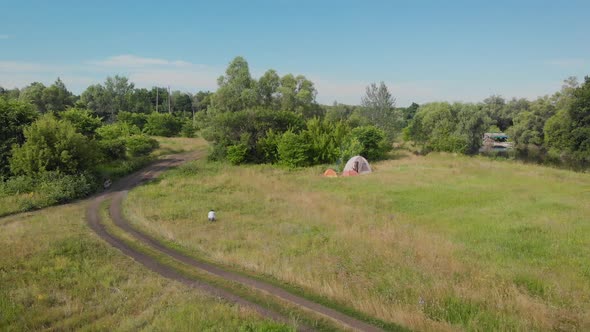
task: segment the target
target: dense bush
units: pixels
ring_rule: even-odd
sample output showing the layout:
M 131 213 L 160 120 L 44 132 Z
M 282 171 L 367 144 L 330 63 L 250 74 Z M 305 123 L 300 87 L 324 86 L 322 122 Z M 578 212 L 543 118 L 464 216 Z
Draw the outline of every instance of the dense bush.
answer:
M 67 110 L 59 113 L 59 117 L 70 122 L 78 132 L 88 137 L 94 137 L 96 131 L 102 124 L 102 120 L 98 117 L 92 115 L 91 111 L 83 109 L 71 108 Z
M 359 142 L 361 147 L 360 154 L 369 160 L 376 160 L 383 159 L 386 153 L 391 150 L 391 146 L 388 142 L 382 129 L 380 129 L 373 126 L 363 126 L 352 129 L 352 136 Z
M 111 124 L 105 125 L 101 127 L 96 130 L 97 135 L 100 140 L 116 140 L 123 137 L 128 137 L 132 135 L 137 135 L 141 134 L 141 130 L 135 125 L 124 122 L 118 122 Z
M 261 162 L 270 163 L 274 163 L 278 162 L 279 158 L 278 151 L 278 143 L 281 138 L 281 134 L 273 130 L 274 129 L 269 129 L 264 137 L 261 137 L 257 142 L 256 150 L 258 151 L 260 158 Z
M 12 153 L 12 146 L 15 144 L 23 144 L 25 139 L 23 132 L 23 128 L 31 123 L 37 118 L 38 114 L 34 106 L 14 100 L 6 100 L 0 97 L 0 176 L 8 176 L 10 172 L 9 163 Z
M 344 142 L 350 133 L 350 128 L 342 121 L 336 122 L 332 122 L 315 118 L 310 120 L 306 124 L 307 128 L 303 133 L 309 145 L 309 159 L 313 164 L 328 163 L 335 162 L 340 155 L 340 152 Z
M 278 143 L 277 148 L 279 159 L 279 164 L 292 168 L 306 166 L 310 165 L 309 151 L 310 153 L 310 146 L 303 134 L 297 134 L 290 130 L 287 130 L 281 137 Z
M 194 125 L 192 120 L 187 120 L 183 122 L 180 134 L 184 137 L 194 137 L 196 132 L 196 129 Z
M 118 113 L 117 118 L 117 122 L 127 123 L 128 124 L 136 126 L 141 130 L 142 130 L 147 122 L 147 115 L 143 113 L 135 113 L 123 111 L 122 111 Z
M 227 147 L 227 151 L 226 153 L 228 161 L 233 164 L 236 165 L 243 163 L 246 159 L 248 151 L 248 146 L 243 143 L 239 143 L 241 144 L 232 145 Z
M 54 204 L 66 202 L 75 199 L 87 196 L 95 190 L 97 181 L 93 176 L 86 172 L 79 174 L 64 174 L 58 171 L 52 172 L 45 172 L 37 179 L 38 185 L 36 191 L 45 199 L 42 205 L 47 206 Z
M 147 155 L 159 146 L 158 142 L 154 139 L 145 135 L 133 135 L 125 138 L 125 144 L 127 151 L 130 156 L 135 157 L 143 155 Z
M 103 157 L 107 160 L 114 160 L 123 159 L 126 155 L 126 150 L 125 139 L 121 138 L 117 139 L 103 140 L 98 141 L 98 146 L 101 152 Z
M 143 131 L 149 135 L 170 137 L 178 135 L 182 127 L 182 120 L 170 114 L 166 113 L 157 113 L 153 112 L 147 116 L 147 121 L 143 129 Z
M 98 156 L 94 145 L 84 136 L 76 131 L 73 125 L 68 121 L 58 120 L 50 114 L 46 114 L 38 120 L 24 129 L 25 143 L 21 146 L 15 146 L 10 164 L 12 172 L 17 175 L 28 175 L 33 176 L 48 171 L 58 171 L 64 174 L 76 174 L 90 169 L 94 166 Z
M 441 102 L 422 105 L 419 109 L 411 122 L 404 132 L 407 140 L 412 140 L 422 147 L 423 152 L 436 151 L 440 151 L 464 153 L 476 153 L 481 145 L 483 134 L 490 126 L 491 120 L 482 109 L 480 105 L 456 103 L 452 104 Z
M 244 162 L 271 162 L 265 158 L 265 152 L 258 149 L 259 145 L 258 142 L 264 139 L 270 130 L 277 133 L 282 133 L 291 128 L 294 130 L 300 130 L 304 128 L 305 124 L 302 117 L 292 112 L 282 111 L 276 111 L 261 109 L 243 110 L 245 111 L 213 113 L 209 121 L 209 125 L 202 132 L 203 137 L 212 143 L 212 152 L 210 155 L 210 159 L 224 159 L 226 156 L 226 150 L 228 146 L 240 144 L 245 144 L 248 148 L 248 153 Z
M 12 177 L 5 181 L 0 183 L 0 196 L 5 196 L 14 195 L 31 192 L 34 190 L 36 184 L 33 178 L 29 176 L 22 175 L 18 176 Z

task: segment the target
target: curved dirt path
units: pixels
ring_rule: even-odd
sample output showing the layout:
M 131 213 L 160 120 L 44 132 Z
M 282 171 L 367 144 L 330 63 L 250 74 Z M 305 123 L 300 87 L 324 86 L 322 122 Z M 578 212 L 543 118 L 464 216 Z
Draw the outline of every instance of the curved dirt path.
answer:
M 107 196 L 113 196 L 109 211 L 114 224 L 144 244 L 176 260 L 200 270 L 232 282 L 236 282 L 280 299 L 305 310 L 327 318 L 346 328 L 359 331 L 381 331 L 381 329 L 335 310 L 288 292 L 283 289 L 259 280 L 236 273 L 222 269 L 214 265 L 200 261 L 165 246 L 155 239 L 133 228 L 124 217 L 122 211 L 122 202 L 128 191 L 142 182 L 155 177 L 168 168 L 179 165 L 186 161 L 201 157 L 198 153 L 172 156 L 120 181 L 108 192 L 96 198 L 88 209 L 88 220 L 91 227 L 96 233 L 112 245 L 154 271 L 166 277 L 177 280 L 189 285 L 207 290 L 212 288 L 212 293 L 241 304 L 252 307 L 261 314 L 269 318 L 285 321 L 285 319 L 277 314 L 227 292 L 203 283 L 192 280 L 182 276 L 172 268 L 159 263 L 152 258 L 134 250 L 109 234 L 101 223 L 98 208 Z
M 101 223 L 100 208 L 101 203 L 110 198 L 123 188 L 128 188 L 133 187 L 171 167 L 192 159 L 196 159 L 200 155 L 196 154 L 190 154 L 186 155 L 175 155 L 151 165 L 140 171 L 124 178 L 118 182 L 108 191 L 93 198 L 88 206 L 86 216 L 90 228 L 100 237 L 112 246 L 141 264 L 164 277 L 180 282 L 190 287 L 202 290 L 216 297 L 221 298 L 252 309 L 262 316 L 278 321 L 290 324 L 292 321 L 286 317 L 278 313 L 263 307 L 225 290 L 201 281 L 189 278 L 183 275 L 176 270 L 159 262 L 152 257 L 137 250 L 131 247 L 121 240 L 106 231 L 106 227 Z M 300 325 L 298 331 L 311 331 L 311 329 Z

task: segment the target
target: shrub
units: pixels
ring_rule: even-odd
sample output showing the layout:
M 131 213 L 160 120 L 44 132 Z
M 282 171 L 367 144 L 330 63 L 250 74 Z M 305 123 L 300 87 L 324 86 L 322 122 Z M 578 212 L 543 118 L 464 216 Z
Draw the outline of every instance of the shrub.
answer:
M 277 148 L 279 159 L 279 163 L 290 168 L 300 167 L 309 165 L 309 160 L 308 156 L 310 149 L 310 147 L 303 135 L 297 134 L 290 130 L 282 134 L 278 143 Z
M 120 122 L 125 123 L 136 126 L 137 127 L 141 130 L 143 129 L 147 121 L 147 115 L 142 113 L 135 113 L 124 111 L 122 111 L 118 113 L 117 117 L 117 121 Z
M 450 135 L 439 136 L 433 139 L 427 146 L 430 150 L 437 151 L 457 153 L 467 153 L 469 148 L 469 142 L 465 137 L 454 134 L 448 134 Z
M 158 142 L 154 139 L 145 135 L 133 135 L 125 138 L 125 144 L 127 151 L 129 155 L 134 157 L 142 155 L 147 155 L 159 146 Z
M 279 160 L 278 151 L 278 143 L 281 137 L 282 136 L 270 128 L 264 137 L 262 137 L 257 141 L 257 145 L 256 149 L 258 153 L 258 158 L 261 162 L 266 163 L 274 163 Z
M 36 184 L 34 180 L 31 176 L 17 176 L 11 178 L 4 182 L 0 182 L 0 196 L 5 196 L 14 195 L 31 192 L 34 190 Z
M 72 175 L 64 174 L 58 171 L 54 171 L 52 172 L 46 172 L 41 175 L 39 179 L 38 192 L 44 199 L 40 207 L 68 201 L 86 196 L 93 192 L 96 187 L 96 179 L 88 173 L 84 173 Z
M 196 129 L 194 125 L 193 124 L 192 120 L 188 120 L 184 122 L 181 129 L 181 136 L 186 137 L 194 137 L 196 132 Z
M 182 121 L 170 114 L 166 113 L 157 113 L 153 112 L 147 116 L 147 122 L 144 128 L 144 132 L 150 135 L 170 137 L 178 135 L 182 127 Z
M 354 128 L 352 131 L 352 136 L 358 140 L 362 147 L 360 154 L 370 160 L 378 160 L 383 158 L 387 152 L 391 150 L 391 146 L 387 141 L 384 132 L 380 129 L 370 125 Z
M 98 141 L 98 146 L 104 157 L 108 160 L 114 160 L 123 159 L 126 154 L 126 149 L 125 140 L 122 138 L 118 139 L 104 140 Z
M 76 131 L 82 134 L 87 137 L 94 137 L 96 131 L 102 124 L 102 120 L 98 117 L 92 115 L 91 111 L 83 109 L 71 108 L 67 110 L 59 113 L 59 117 L 70 122 L 75 127 Z
M 23 128 L 32 123 L 37 118 L 38 114 L 34 106 L 27 103 L 11 100 L 0 99 L 0 176 L 6 176 L 10 174 L 9 164 L 12 154 L 12 146 L 15 144 L 23 144 L 25 139 L 23 133 Z
M 233 145 L 227 147 L 226 157 L 232 164 L 237 165 L 242 163 L 246 161 L 246 159 L 248 152 L 248 146 L 243 143 L 239 143 L 241 144 Z
M 17 175 L 34 175 L 48 171 L 59 171 L 65 174 L 75 174 L 92 168 L 97 160 L 96 150 L 92 143 L 84 135 L 77 133 L 70 121 L 58 120 L 54 116 L 47 114 L 23 130 L 26 140 L 22 146 L 14 146 L 13 155 L 10 162 L 12 171 Z
M 141 134 L 141 130 L 137 126 L 123 122 L 115 123 L 103 126 L 97 129 L 97 135 L 100 140 L 115 140 L 133 135 L 137 135 Z

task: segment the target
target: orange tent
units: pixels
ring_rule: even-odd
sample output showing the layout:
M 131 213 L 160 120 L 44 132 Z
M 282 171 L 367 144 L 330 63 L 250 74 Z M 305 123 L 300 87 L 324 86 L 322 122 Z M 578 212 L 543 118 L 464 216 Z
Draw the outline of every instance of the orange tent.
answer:
M 353 170 L 347 170 L 342 173 L 342 176 L 358 176 L 359 174 L 359 173 Z
M 338 176 L 336 172 L 332 169 L 327 169 L 323 174 L 323 176 L 328 177 L 336 177 Z

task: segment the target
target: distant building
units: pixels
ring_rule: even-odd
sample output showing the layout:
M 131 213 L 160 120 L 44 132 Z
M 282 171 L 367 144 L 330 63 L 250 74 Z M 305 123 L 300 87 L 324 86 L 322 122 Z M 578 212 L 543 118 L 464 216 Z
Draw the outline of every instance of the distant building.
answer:
M 513 148 L 513 143 L 508 141 L 510 137 L 504 133 L 485 133 L 483 136 L 483 142 L 482 147 L 480 151 L 490 152 L 491 151 L 504 151 L 509 150 Z

